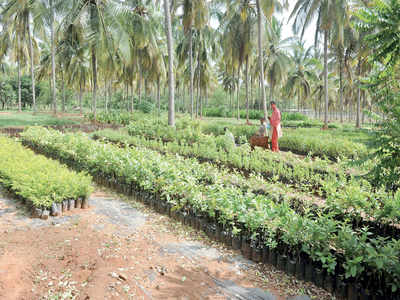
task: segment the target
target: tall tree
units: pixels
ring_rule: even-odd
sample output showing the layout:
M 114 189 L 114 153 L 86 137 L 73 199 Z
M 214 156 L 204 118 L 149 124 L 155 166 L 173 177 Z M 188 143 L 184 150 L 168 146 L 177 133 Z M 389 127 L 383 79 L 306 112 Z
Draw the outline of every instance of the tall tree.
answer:
M 190 79 L 190 91 L 191 111 L 191 115 L 193 119 L 194 105 L 194 78 L 193 55 L 193 30 L 195 29 L 199 30 L 207 23 L 208 19 L 208 10 L 207 1 L 203 0 L 183 0 L 183 11 L 184 9 L 183 18 L 183 25 L 185 34 L 188 35 L 189 41 L 189 57 Z
M 66 25 L 73 24 L 79 20 L 80 23 L 84 24 L 83 27 L 86 31 L 86 37 L 90 50 L 92 74 L 92 111 L 96 119 L 98 79 L 98 51 L 110 51 L 109 47 L 110 45 L 109 40 L 111 37 L 109 29 L 114 17 L 112 7 L 112 2 L 108 0 L 72 0 L 71 8 L 70 8 L 68 16 L 65 22 Z
M 165 24 L 167 40 L 168 48 L 168 78 L 169 96 L 168 119 L 168 125 L 175 126 L 175 113 L 174 96 L 175 92 L 174 73 L 174 62 L 173 39 L 172 34 L 171 17 L 169 5 L 169 0 L 164 0 L 164 8 Z
M 257 20 L 258 28 L 258 61 L 260 76 L 261 98 L 262 104 L 263 106 L 264 118 L 267 118 L 267 109 L 265 93 L 265 81 L 264 72 L 263 65 L 264 67 L 263 57 L 263 53 L 262 30 L 262 20 L 264 15 L 269 21 L 273 14 L 277 10 L 281 10 L 283 6 L 287 6 L 288 2 L 287 0 L 256 0 L 257 15 L 258 21 Z
M 311 23 L 314 18 L 317 18 L 317 23 L 315 35 L 315 42 L 317 46 L 319 33 L 323 33 L 324 37 L 323 44 L 323 51 L 324 55 L 323 59 L 324 63 L 324 74 L 323 72 L 324 88 L 325 111 L 324 114 L 324 126 L 327 127 L 328 121 L 329 96 L 328 93 L 328 44 L 330 32 L 333 24 L 339 17 L 343 15 L 343 6 L 337 4 L 342 0 L 297 0 L 296 4 L 292 12 L 290 18 L 295 17 L 293 27 L 295 32 L 299 32 L 301 29 L 301 37 L 303 37 L 305 30 Z
M 34 62 L 34 55 L 35 57 L 34 48 L 33 33 L 32 29 L 33 23 L 33 15 L 35 11 L 37 5 L 36 1 L 32 0 L 9 0 L 3 7 L 2 15 L 2 19 L 4 23 L 9 23 L 15 32 L 18 32 L 18 37 L 20 38 L 20 42 L 25 41 L 28 45 L 30 61 L 30 67 L 32 86 L 32 99 L 33 111 L 36 112 L 36 103 Z

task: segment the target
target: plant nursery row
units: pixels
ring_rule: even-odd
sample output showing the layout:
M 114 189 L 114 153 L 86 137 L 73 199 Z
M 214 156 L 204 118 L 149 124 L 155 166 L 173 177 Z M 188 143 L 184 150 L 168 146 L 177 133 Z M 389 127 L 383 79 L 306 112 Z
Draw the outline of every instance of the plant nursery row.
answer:
M 357 227 L 365 221 L 372 221 L 377 224 L 383 225 L 385 227 L 377 230 L 383 232 L 393 232 L 389 228 L 396 229 L 392 225 L 400 222 L 400 192 L 393 195 L 382 189 L 374 190 L 368 182 L 342 173 L 315 173 L 313 169 L 301 160 L 288 167 L 286 163 L 278 160 L 276 154 L 262 150 L 251 151 L 248 147 L 241 146 L 227 149 L 219 148 L 213 138 L 205 137 L 199 142 L 191 145 L 187 144 L 178 144 L 177 142 L 165 143 L 160 140 L 149 140 L 142 136 L 129 136 L 120 131 L 105 130 L 93 133 L 93 137 L 104 139 L 116 143 L 131 146 L 141 146 L 164 153 L 178 154 L 199 159 L 201 161 L 208 161 L 226 168 L 237 170 L 245 174 L 253 173 L 260 174 L 268 182 L 274 183 L 279 182 L 292 185 L 297 190 L 317 192 L 325 196 L 323 206 L 325 210 L 350 220 L 355 223 Z
M 187 128 L 196 128 L 205 134 L 212 134 L 215 136 L 223 135 L 225 126 L 234 134 L 238 143 L 242 143 L 247 142 L 252 135 L 257 132 L 258 124 L 253 126 L 233 124 L 225 121 L 209 121 L 205 122 L 195 121 L 184 117 L 177 120 L 176 130 L 161 124 L 160 120 L 150 115 L 137 112 L 133 114 L 126 112 L 101 112 L 96 117 L 96 121 L 103 123 L 125 125 L 131 124 L 142 125 L 147 129 L 148 138 L 155 134 L 154 138 L 161 136 L 167 140 L 176 135 L 176 131 Z M 303 155 L 310 155 L 323 158 L 328 158 L 335 161 L 341 158 L 358 158 L 368 153 L 367 147 L 362 143 L 353 142 L 342 135 L 346 133 L 341 130 L 337 134 L 333 134 L 336 129 L 331 129 L 332 133 L 327 133 L 318 129 L 300 129 L 298 130 L 284 130 L 284 134 L 280 141 L 280 147 L 284 150 Z M 94 120 L 94 116 L 88 115 L 88 120 Z M 365 133 L 356 133 L 365 139 Z
M 374 235 L 366 228 L 354 229 L 351 224 L 336 219 L 328 214 L 313 215 L 299 214 L 284 201 L 278 202 L 274 198 L 245 191 L 233 184 L 229 185 L 225 179 L 228 174 L 209 164 L 200 164 L 196 159 L 186 159 L 176 155 L 164 155 L 148 149 L 139 147 L 123 148 L 91 140 L 85 135 L 64 134 L 42 128 L 31 128 L 21 135 L 25 144 L 38 151 L 58 159 L 74 168 L 88 170 L 96 178 L 109 182 L 125 191 L 138 193 L 155 207 L 159 209 L 207 231 L 209 235 L 224 241 L 236 249 L 241 248 L 244 255 L 256 261 L 267 260 L 292 273 L 333 290 L 340 295 L 346 294 L 350 299 L 357 299 L 358 295 L 374 295 L 386 299 L 395 299 L 399 285 L 400 267 L 399 269 L 400 244 L 398 240 Z
M 70 206 L 77 207 L 86 206 L 88 195 L 92 192 L 91 181 L 91 177 L 84 173 L 78 173 L 71 171 L 65 166 L 56 161 L 51 160 L 41 155 L 37 155 L 32 151 L 23 147 L 21 144 L 9 138 L 0 136 L 0 184 L 8 191 L 16 195 L 22 200 L 32 207 L 34 216 L 46 219 L 50 214 L 55 216 L 60 214 Z

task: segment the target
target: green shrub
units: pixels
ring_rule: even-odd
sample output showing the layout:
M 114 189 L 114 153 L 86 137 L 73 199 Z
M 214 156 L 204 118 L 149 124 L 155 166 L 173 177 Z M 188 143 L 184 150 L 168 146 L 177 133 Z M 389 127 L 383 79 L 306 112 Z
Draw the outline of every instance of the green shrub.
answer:
M 30 150 L 26 149 L 18 143 L 6 137 L 0 137 L 0 155 L 1 159 L 0 170 L 0 183 L 10 190 L 32 203 L 35 207 L 44 208 L 49 208 L 54 202 L 58 203 L 64 200 L 71 199 L 76 199 L 80 197 L 88 197 L 92 190 L 90 176 L 83 173 L 76 173 L 69 170 L 55 161 L 48 159 L 41 155 L 37 155 Z

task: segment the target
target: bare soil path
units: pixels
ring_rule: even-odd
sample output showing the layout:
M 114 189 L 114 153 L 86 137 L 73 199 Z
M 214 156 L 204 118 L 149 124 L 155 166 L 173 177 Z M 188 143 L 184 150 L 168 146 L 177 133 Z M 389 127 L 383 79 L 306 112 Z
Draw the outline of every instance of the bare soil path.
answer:
M 205 236 L 166 217 L 153 212 L 138 202 L 113 193 L 108 190 L 98 188 L 89 201 L 91 206 L 88 210 L 74 210 L 59 218 L 52 218 L 48 220 L 32 219 L 23 207 L 0 191 L 0 299 L 8 300 L 55 299 L 208 299 L 263 300 L 304 299 L 331 299 L 330 295 L 308 283 L 300 282 L 278 271 L 273 267 L 255 264 L 245 259 L 237 252 L 229 251 L 220 244 L 211 242 Z M 301 297 L 293 298 L 298 295 L 307 295 Z

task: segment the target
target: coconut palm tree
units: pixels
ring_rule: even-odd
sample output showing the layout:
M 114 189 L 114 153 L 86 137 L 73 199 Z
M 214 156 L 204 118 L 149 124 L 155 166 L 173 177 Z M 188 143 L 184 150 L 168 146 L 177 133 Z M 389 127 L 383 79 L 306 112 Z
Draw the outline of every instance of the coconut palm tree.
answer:
M 260 75 L 261 100 L 263 107 L 264 114 L 264 118 L 267 118 L 267 109 L 265 93 L 264 72 L 263 52 L 262 31 L 263 26 L 262 25 L 262 20 L 264 15 L 269 21 L 275 11 L 278 11 L 289 4 L 287 0 L 256 0 L 257 17 L 258 33 L 258 63 Z
M 207 1 L 203 0 L 183 0 L 181 4 L 183 5 L 183 12 L 184 10 L 182 21 L 185 35 L 188 36 L 189 42 L 189 57 L 190 79 L 190 90 L 191 112 L 191 116 L 193 119 L 194 111 L 194 78 L 193 55 L 193 30 L 195 29 L 200 30 L 208 21 L 208 5 Z
M 72 0 L 70 5 L 71 5 L 70 11 L 64 21 L 67 28 L 69 24 L 72 24 L 78 22 L 82 24 L 85 31 L 85 38 L 89 45 L 90 50 L 92 74 L 92 109 L 95 119 L 96 117 L 97 98 L 98 80 L 98 56 L 101 51 L 109 51 L 111 35 L 109 31 L 110 24 L 116 25 L 115 16 L 114 15 L 113 2 L 109 0 Z
M 285 89 L 290 97 L 297 95 L 298 103 L 298 110 L 300 107 L 302 97 L 306 98 L 310 96 L 311 90 L 311 86 L 313 79 L 315 82 L 316 78 L 314 64 L 315 62 L 312 58 L 312 47 L 305 49 L 304 46 L 304 42 L 300 41 L 292 45 L 292 58 L 291 58 L 293 67 L 289 73 L 288 79 L 286 83 Z
M 247 85 L 246 94 L 248 100 L 248 59 L 251 54 L 252 44 L 252 31 L 256 18 L 256 13 L 253 6 L 249 0 L 243 0 L 231 5 L 227 11 L 222 21 L 223 31 L 221 44 L 224 52 L 223 60 L 229 67 L 227 69 L 236 72 L 237 77 L 236 81 L 237 85 L 236 89 L 237 93 L 237 101 L 236 105 L 237 113 L 237 119 L 240 118 L 239 110 L 240 106 L 239 91 L 240 93 L 240 72 L 243 64 L 247 62 L 246 74 L 246 87 Z
M 175 125 L 175 114 L 174 95 L 175 91 L 174 90 L 175 86 L 174 81 L 174 60 L 173 41 L 171 23 L 171 17 L 169 5 L 169 0 L 164 0 L 164 8 L 165 24 L 167 40 L 168 48 L 168 76 L 169 98 L 168 121 L 168 125 L 173 126 Z
M 294 22 L 293 27 L 295 32 L 301 31 L 301 37 L 303 37 L 306 29 L 315 17 L 317 20 L 317 26 L 315 34 L 315 44 L 317 44 L 319 35 L 322 32 L 324 36 L 323 48 L 324 58 L 324 71 L 323 75 L 324 81 L 324 95 L 325 103 L 324 126 L 327 127 L 328 121 L 328 109 L 329 105 L 328 88 L 328 43 L 330 32 L 334 23 L 341 24 L 341 20 L 344 13 L 344 6 L 345 0 L 297 0 L 296 4 L 291 13 L 290 18 L 294 18 Z
M 35 54 L 34 49 L 37 48 L 34 39 L 32 31 L 33 19 L 35 11 L 37 10 L 38 2 L 33 0 L 10 0 L 3 6 L 2 15 L 1 17 L 4 25 L 5 24 L 19 37 L 19 42 L 25 42 L 29 45 L 30 68 L 31 73 L 32 89 L 32 95 L 33 111 L 36 112 L 35 78 L 34 66 Z
M 273 101 L 273 98 L 275 87 L 286 79 L 288 70 L 291 64 L 291 62 L 287 52 L 293 41 L 293 38 L 282 39 L 282 24 L 274 17 L 272 17 L 271 22 L 267 23 L 266 36 L 267 36 L 266 63 L 264 67 L 267 75 L 267 80 L 269 84 L 270 90 L 270 101 Z

